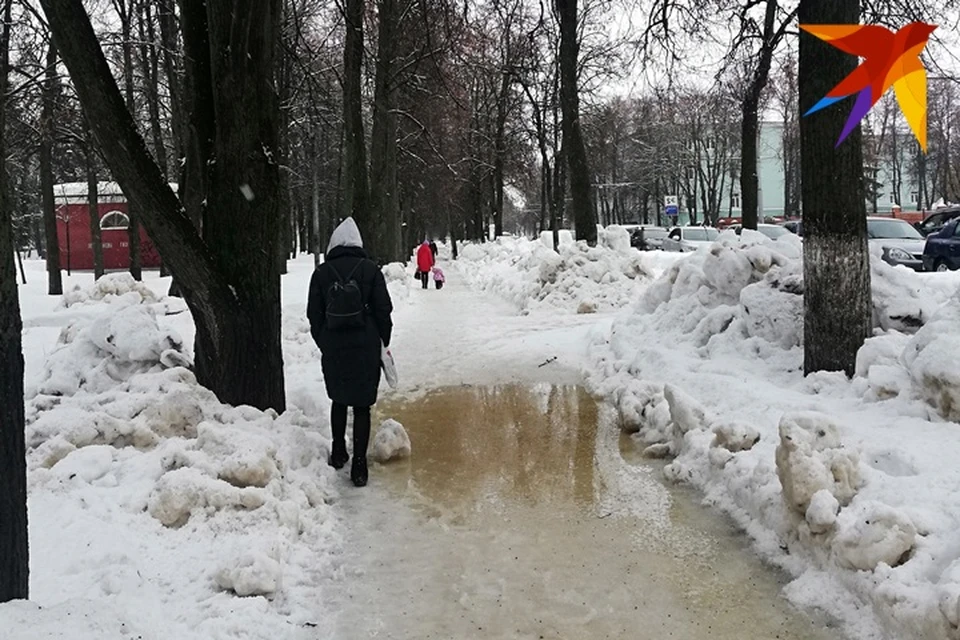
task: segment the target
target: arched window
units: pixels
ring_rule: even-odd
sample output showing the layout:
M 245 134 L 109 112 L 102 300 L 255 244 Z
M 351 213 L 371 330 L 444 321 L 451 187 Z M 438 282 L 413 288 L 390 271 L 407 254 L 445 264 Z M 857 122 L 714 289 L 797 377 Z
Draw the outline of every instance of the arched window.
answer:
M 129 219 L 127 215 L 119 211 L 110 211 L 101 218 L 100 225 L 101 229 L 127 229 L 129 226 Z

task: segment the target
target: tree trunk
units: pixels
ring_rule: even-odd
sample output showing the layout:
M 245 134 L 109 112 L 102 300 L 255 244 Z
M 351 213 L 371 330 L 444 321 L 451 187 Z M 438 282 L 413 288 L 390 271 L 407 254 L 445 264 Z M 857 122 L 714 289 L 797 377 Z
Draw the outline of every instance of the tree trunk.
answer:
M 585 146 L 582 135 L 579 114 L 578 75 L 578 55 L 579 51 L 578 32 L 577 0 L 554 0 L 560 15 L 561 41 L 560 49 L 562 126 L 563 132 L 563 144 L 569 170 L 570 189 L 577 240 L 584 240 L 591 246 L 595 246 L 597 241 L 596 210 L 591 201 L 590 174 Z
M 210 63 L 209 72 L 214 81 L 191 104 L 204 115 L 216 114 L 213 153 L 202 158 L 201 172 L 211 157 L 217 158 L 210 177 L 209 201 L 202 239 L 147 150 L 113 78 L 81 0 L 44 0 L 40 1 L 108 164 L 123 190 L 139 210 L 149 214 L 143 220 L 179 282 L 196 324 L 196 377 L 225 403 L 285 410 L 280 328 L 280 280 L 276 268 L 278 168 L 276 162 L 278 105 L 272 84 L 280 0 L 240 0 L 230 3 L 185 3 L 185 35 L 185 53 L 193 65 Z M 207 30 L 209 24 L 209 46 L 205 51 L 195 48 Z
M 781 151 L 781 167 L 783 175 L 783 185 L 784 213 L 785 217 L 790 217 L 790 205 L 792 197 L 791 188 L 792 190 L 791 164 L 790 149 L 789 130 L 791 126 L 790 114 L 786 111 L 790 108 L 786 106 L 781 114 L 783 121 L 780 139 Z
M 311 170 L 311 242 L 310 249 L 314 256 L 314 265 L 319 267 L 323 250 L 321 246 L 321 216 L 320 193 L 320 164 L 319 155 L 321 150 L 317 148 L 316 139 L 316 130 L 311 140 L 313 149 L 310 162 Z M 325 144 L 321 144 L 320 148 L 325 148 Z
M 496 108 L 496 125 L 494 142 L 493 177 L 494 185 L 493 200 L 494 237 L 499 238 L 503 232 L 504 191 L 506 150 L 505 140 L 510 84 L 510 75 L 505 68 L 501 73 L 501 79 Z M 505 58 L 505 65 L 509 63 L 510 55 L 508 46 Z M 505 39 L 509 41 L 509 36 Z
M 364 44 L 363 30 L 364 0 L 346 0 L 345 12 L 346 32 L 344 48 L 343 107 L 344 131 L 344 144 L 342 156 L 342 184 L 343 198 L 341 214 L 344 218 L 352 216 L 357 224 L 364 238 L 371 239 L 375 237 L 367 203 L 368 195 L 368 179 L 363 128 L 361 88 Z
M 275 161 L 279 163 L 278 205 L 281 222 L 279 230 L 280 236 L 277 246 L 278 250 L 276 254 L 278 273 L 284 276 L 288 271 L 288 258 L 296 257 L 295 250 L 294 218 L 292 207 L 290 172 L 290 108 L 285 108 L 290 98 L 290 71 L 292 54 L 281 46 L 278 56 L 278 64 L 276 85 L 279 93 L 278 102 L 279 120 L 278 125 L 279 135 Z M 281 2 L 281 13 L 287 3 Z
M 210 203 L 204 232 L 234 299 L 227 304 L 241 307 L 237 319 L 197 342 L 197 374 L 220 390 L 236 383 L 240 387 L 227 402 L 234 404 L 244 401 L 241 395 L 255 395 L 258 407 L 272 407 L 281 412 L 285 405 L 282 354 L 280 336 L 280 280 L 276 258 L 283 216 L 280 206 L 279 131 L 279 104 L 274 85 L 274 78 L 281 0 L 236 0 L 230 3 L 208 3 L 207 11 L 216 129 L 213 150 L 214 164 L 210 173 Z M 261 251 L 264 258 L 255 261 L 250 256 Z M 229 368 L 223 365 L 222 360 L 233 361 Z M 258 114 L 252 122 L 250 114 Z
M 133 0 L 127 6 L 127 0 L 113 0 L 120 19 L 123 63 L 124 95 L 127 109 L 134 117 L 136 122 L 137 117 L 134 92 L 132 21 Z M 128 200 L 128 217 L 129 221 L 128 235 L 129 271 L 136 281 L 142 280 L 142 274 L 140 244 L 140 217 L 136 205 Z
M 156 32 L 150 3 L 145 2 L 140 5 L 140 13 L 138 20 L 140 64 L 145 81 L 146 99 L 154 156 L 164 176 L 168 177 L 168 164 L 166 148 L 164 141 L 160 116 L 159 67 L 159 56 L 157 52 Z
M 867 239 L 860 126 L 836 149 L 835 142 L 847 118 L 847 110 L 834 108 L 801 119 L 801 158 L 804 237 L 804 371 L 808 374 L 818 370 L 843 371 L 853 376 L 857 352 L 871 332 L 872 323 L 870 269 Z M 799 62 L 800 112 L 804 113 L 858 65 L 859 60 L 804 32 L 800 36 Z M 800 24 L 858 24 L 860 17 L 859 0 L 801 0 L 799 10 Z
M 12 205 L 8 192 L 8 177 L 5 163 L 0 163 L 0 603 L 28 598 L 29 566 L 26 460 L 25 462 L 24 363 L 22 351 L 22 327 L 15 271 Z M 7 107 L 10 33 L 12 0 L 6 0 L 4 4 L 2 36 L 0 40 L 0 157 L 6 157 L 5 126 Z
M 187 120 L 183 102 L 183 92 L 182 79 L 176 61 L 175 54 L 179 49 L 177 38 L 177 24 L 174 6 L 174 0 L 160 0 L 160 5 L 158 9 L 158 17 L 164 73 L 166 77 L 170 102 L 171 116 L 170 120 L 176 160 L 184 157 L 185 136 L 183 130 Z
M 173 167 L 181 167 L 185 157 L 185 141 L 184 128 L 188 122 L 183 103 L 182 79 L 175 61 L 174 53 L 179 50 L 177 35 L 177 25 L 173 0 L 159 0 L 158 17 L 163 67 L 168 86 L 171 114 L 170 118 L 175 162 Z M 172 279 L 168 295 L 179 295 L 179 288 L 175 279 Z M 160 272 L 161 278 L 170 275 L 167 263 L 162 260 Z M 182 180 L 177 174 L 183 172 L 175 169 L 171 172 L 182 184 Z
M 397 156 L 397 126 L 394 104 L 393 76 L 396 51 L 396 31 L 399 18 L 397 0 L 378 0 L 378 53 L 376 67 L 370 161 L 371 178 L 370 183 L 370 213 L 372 226 L 375 232 L 369 237 L 370 253 L 381 263 L 400 261 L 403 256 L 400 244 L 399 231 Z
M 96 164 L 96 153 L 92 133 L 88 137 L 89 141 L 86 156 L 86 168 L 88 188 L 88 207 L 92 249 L 94 261 L 94 273 L 96 281 L 104 275 L 103 253 L 98 198 L 98 176 Z
M 181 27 L 185 64 L 180 106 L 186 129 L 181 129 L 181 140 L 183 156 L 177 194 L 185 211 L 202 238 L 207 206 L 207 194 L 210 187 L 208 162 L 212 157 L 212 148 L 216 127 L 213 109 L 212 80 L 209 53 L 209 35 L 207 31 L 206 0 L 197 3 L 181 4 Z M 163 0 L 168 3 L 162 24 L 167 33 L 164 37 L 165 43 L 175 43 L 173 9 L 168 0 Z M 181 296 L 183 291 L 174 272 L 168 295 Z M 179 86 L 179 82 L 171 82 L 171 87 Z M 174 93 L 171 88 L 172 107 Z M 172 67 L 168 66 L 168 76 Z M 159 247 L 162 257 L 163 248 Z
M 741 142 L 741 165 L 740 178 L 741 200 L 741 216 L 743 228 L 756 230 L 759 219 L 759 201 L 758 194 L 759 184 L 757 163 L 758 159 L 758 141 L 759 97 L 750 96 L 744 101 L 742 109 Z
M 41 193 L 45 236 L 46 264 L 48 275 L 48 295 L 61 295 L 63 291 L 59 244 L 57 230 L 56 207 L 53 189 L 54 183 L 52 158 L 55 134 L 55 125 L 54 120 L 56 97 L 58 90 L 58 80 L 56 67 L 58 58 L 57 49 L 51 39 L 46 58 L 46 69 L 43 91 L 39 153 L 39 162 Z

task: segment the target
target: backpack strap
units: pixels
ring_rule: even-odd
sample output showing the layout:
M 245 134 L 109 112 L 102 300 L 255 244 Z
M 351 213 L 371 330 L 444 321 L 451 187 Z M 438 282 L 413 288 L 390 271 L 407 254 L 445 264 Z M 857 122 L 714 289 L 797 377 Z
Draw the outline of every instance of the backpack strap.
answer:
M 334 267 L 332 263 L 325 263 L 332 270 L 335 275 L 337 279 L 341 284 L 345 284 L 351 278 L 362 263 L 365 259 L 360 259 L 349 273 L 347 277 L 343 278 L 338 270 Z
M 354 274 L 364 261 L 362 257 L 356 264 L 349 274 L 345 280 L 345 281 L 349 281 Z
M 342 284 L 344 283 L 343 279 L 340 275 L 340 274 L 332 264 L 333 263 L 326 263 L 328 267 L 332 270 L 335 275 L 337 280 Z

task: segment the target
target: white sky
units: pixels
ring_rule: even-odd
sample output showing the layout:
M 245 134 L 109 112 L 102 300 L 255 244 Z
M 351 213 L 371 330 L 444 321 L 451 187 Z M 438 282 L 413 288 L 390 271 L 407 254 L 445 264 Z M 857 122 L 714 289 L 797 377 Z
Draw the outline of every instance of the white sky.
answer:
M 699 86 L 704 89 L 711 87 L 733 34 L 721 25 L 712 32 L 713 43 L 699 43 L 686 49 L 681 69 L 672 78 L 662 69 L 644 69 L 637 61 L 619 83 L 611 83 L 605 87 L 604 94 L 633 96 L 642 95 L 655 86 L 665 87 L 672 81 L 676 84 Z M 930 78 L 951 76 L 960 80 L 960 32 L 958 28 L 960 13 L 954 12 L 935 21 L 938 27 L 925 52 L 925 60 Z M 641 3 L 634 0 L 623 0 L 623 4 L 615 12 L 620 15 L 611 20 L 609 31 L 614 38 L 628 33 L 636 38 L 642 31 L 646 23 L 646 9 L 639 7 Z M 795 51 L 798 36 L 794 33 L 788 36 L 778 55 L 782 55 L 789 48 Z M 932 82 L 927 90 L 932 94 L 937 88 Z

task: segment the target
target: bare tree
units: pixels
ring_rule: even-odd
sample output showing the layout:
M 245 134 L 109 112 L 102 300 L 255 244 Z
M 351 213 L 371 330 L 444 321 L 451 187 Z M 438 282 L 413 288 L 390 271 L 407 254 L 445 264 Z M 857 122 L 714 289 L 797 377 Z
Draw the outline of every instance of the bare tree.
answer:
M 799 122 L 800 116 L 798 104 L 799 88 L 797 84 L 797 59 L 792 53 L 783 58 L 778 65 L 772 84 L 773 97 L 782 125 L 780 136 L 780 147 L 778 152 L 784 179 L 784 216 L 797 218 L 800 214 L 800 191 L 801 187 Z
M 853 376 L 857 352 L 872 331 L 870 270 L 867 236 L 860 126 L 856 128 L 843 143 L 835 149 L 835 142 L 848 116 L 845 110 L 829 109 L 801 119 L 801 156 L 804 244 L 804 371 L 839 370 Z M 857 66 L 859 60 L 806 33 L 800 35 L 798 82 L 801 112 L 806 112 Z M 860 19 L 860 0 L 800 0 L 799 13 L 801 24 L 858 24 Z
M 124 90 L 124 96 L 127 110 L 132 114 L 137 114 L 134 89 L 134 70 L 133 55 L 134 47 L 133 34 L 134 0 L 112 0 L 114 8 L 119 18 L 121 31 L 122 63 L 122 70 Z M 128 205 L 128 220 L 129 272 L 138 281 L 142 279 L 142 273 L 140 243 L 140 213 L 135 204 L 131 201 Z
M 96 146 L 92 131 L 88 129 L 86 151 L 85 155 L 87 172 L 89 221 L 91 237 L 91 248 L 93 253 L 94 275 L 96 280 L 103 276 L 104 272 L 103 250 L 98 199 L 98 193 L 99 181 Z
M 577 240 L 586 240 L 591 247 L 597 243 L 596 211 L 593 204 L 590 185 L 591 177 L 581 130 L 578 85 L 578 56 L 579 52 L 577 0 L 555 0 L 555 7 L 559 18 L 561 37 L 559 57 L 561 84 L 561 104 L 563 115 L 563 148 L 570 174 L 570 189 Z
M 28 599 L 29 563 L 27 514 L 27 488 L 24 427 L 25 423 L 23 378 L 22 327 L 17 289 L 11 205 L 6 167 L 4 161 L 0 166 L 0 603 L 16 599 Z M 12 0 L 5 0 L 3 4 L 3 27 L 0 39 L 0 158 L 6 158 L 5 134 L 8 97 L 8 80 Z
M 53 163 L 53 150 L 55 139 L 55 126 L 54 117 L 59 86 L 56 67 L 58 58 L 57 50 L 51 37 L 47 50 L 45 78 L 43 88 L 39 158 L 39 164 L 45 235 L 46 261 L 48 276 L 48 295 L 61 295 L 63 291 L 54 190 Z
M 144 215 L 144 223 L 181 286 L 197 327 L 195 369 L 200 382 L 214 391 L 223 402 L 283 410 L 285 406 L 280 329 L 280 280 L 277 268 L 279 168 L 276 161 L 278 111 L 277 96 L 272 86 L 279 17 L 279 0 L 184 5 L 185 56 L 194 66 L 192 88 L 198 92 L 191 101 L 193 123 L 207 126 L 191 127 L 191 147 L 202 150 L 188 157 L 187 173 L 205 173 L 204 180 L 187 179 L 187 187 L 201 191 L 185 194 L 184 203 L 208 203 L 202 210 L 202 238 L 147 150 L 113 78 L 81 0 L 42 0 L 41 4 L 103 153 L 124 193 Z
M 728 49 L 727 65 L 746 65 L 748 80 L 741 96 L 740 184 L 743 226 L 755 229 L 758 221 L 759 193 L 759 181 L 757 171 L 761 102 L 768 82 L 774 56 L 785 37 L 796 16 L 796 9 L 785 8 L 780 0 L 749 0 L 745 2 L 728 2 L 724 0 L 655 0 L 649 11 L 650 19 L 641 38 L 641 48 L 649 59 L 654 49 L 665 48 L 674 59 L 680 59 L 679 48 L 681 44 L 675 37 L 676 32 L 692 35 L 694 46 L 701 46 L 712 38 L 714 29 L 732 26 L 736 33 Z
M 904 152 L 910 142 L 904 139 L 904 134 L 900 125 L 900 112 L 895 96 L 892 92 L 881 98 L 875 110 L 879 112 L 879 117 L 881 125 L 880 144 L 880 152 L 882 156 L 881 166 L 883 167 L 885 184 L 889 183 L 889 195 L 891 203 L 903 206 L 902 192 L 904 169 Z
M 397 31 L 403 7 L 398 0 L 378 0 L 378 48 L 376 64 L 370 161 L 371 166 L 370 197 L 371 227 L 376 231 L 369 236 L 372 253 L 384 262 L 393 262 L 401 259 L 399 211 L 399 198 L 397 178 L 397 126 L 395 108 L 395 82 L 397 47 Z
M 342 218 L 353 216 L 365 237 L 374 237 L 373 224 L 367 204 L 368 196 L 368 173 L 363 128 L 361 87 L 364 43 L 363 30 L 364 0 L 346 0 L 344 15 L 346 23 L 343 64 L 343 123 L 342 181 L 343 197 L 341 211 Z

